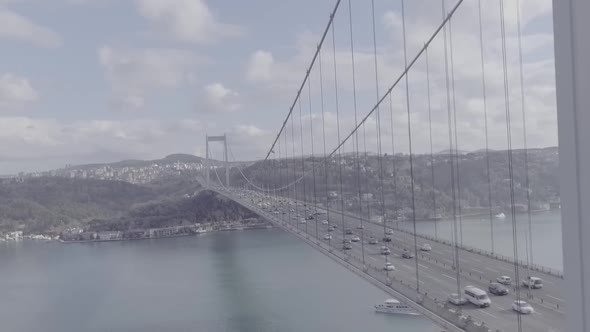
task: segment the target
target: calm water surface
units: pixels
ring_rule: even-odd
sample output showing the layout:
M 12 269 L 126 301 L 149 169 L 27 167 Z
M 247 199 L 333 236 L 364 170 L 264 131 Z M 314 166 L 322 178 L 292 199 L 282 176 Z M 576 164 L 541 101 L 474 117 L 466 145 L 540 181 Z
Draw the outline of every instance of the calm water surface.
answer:
M 563 259 L 560 210 L 531 213 L 532 233 L 532 244 L 533 252 L 532 259 L 534 263 L 553 268 L 563 270 Z M 470 218 L 463 218 L 458 225 L 462 224 L 463 235 L 462 239 L 464 245 L 491 251 L 491 227 L 494 229 L 494 250 L 503 255 L 513 257 L 513 226 L 511 216 L 506 212 L 506 219 L 493 218 L 491 226 L 489 216 Z M 518 249 L 520 258 L 526 261 L 526 249 L 528 229 L 528 215 L 525 213 L 516 215 Z M 448 240 L 452 239 L 452 229 L 453 221 L 449 220 L 436 221 L 436 229 L 439 237 Z M 417 233 L 435 236 L 435 223 L 430 221 L 426 222 L 417 222 Z M 403 223 L 402 225 L 411 230 L 411 223 Z
M 396 316 L 373 313 L 372 306 L 383 301 L 387 295 L 299 240 L 279 230 L 208 234 L 196 237 L 109 243 L 79 244 L 42 243 L 27 241 L 19 243 L 0 243 L 0 317 L 1 331 L 12 332 L 44 331 L 51 332 L 110 331 L 140 332 L 181 331 L 387 331 L 430 332 L 441 331 L 423 317 Z

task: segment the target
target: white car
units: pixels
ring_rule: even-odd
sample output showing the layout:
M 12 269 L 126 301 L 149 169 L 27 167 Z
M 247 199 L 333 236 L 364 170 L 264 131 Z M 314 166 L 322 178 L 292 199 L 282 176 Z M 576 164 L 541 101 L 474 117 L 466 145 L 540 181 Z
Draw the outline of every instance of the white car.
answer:
M 431 245 L 427 243 L 424 243 L 420 249 L 422 251 L 431 251 L 432 249 Z
M 448 302 L 453 304 L 456 305 L 463 305 L 467 303 L 467 299 L 463 297 L 461 297 L 456 293 L 450 293 L 447 298 Z
M 533 308 L 527 302 L 523 301 L 514 301 L 512 305 L 512 310 L 513 310 L 522 314 L 531 314 L 535 312 Z
M 322 223 L 324 225 L 328 225 L 328 223 L 329 225 L 328 220 L 323 220 Z
M 357 236 L 355 235 L 351 237 L 351 241 L 354 242 L 359 242 L 360 240 L 361 239 Z
M 384 255 L 390 255 L 391 252 L 389 248 L 385 246 L 382 246 L 381 249 L 381 254 Z
M 506 285 L 511 285 L 512 282 L 511 277 L 507 276 L 501 276 L 497 278 L 496 277 L 496 281 L 501 284 Z
M 302 224 L 306 224 L 307 221 L 304 219 L 300 219 L 299 223 Z
M 325 240 L 331 240 L 332 238 L 333 237 L 329 234 L 325 234 L 323 238 Z
M 388 262 L 386 264 L 385 262 L 384 269 L 386 271 L 394 271 L 395 269 L 394 265 L 392 263 Z
M 544 287 L 543 286 L 543 282 L 541 278 L 535 277 L 528 276 L 528 277 L 522 280 L 522 282 L 523 286 L 535 289 Z

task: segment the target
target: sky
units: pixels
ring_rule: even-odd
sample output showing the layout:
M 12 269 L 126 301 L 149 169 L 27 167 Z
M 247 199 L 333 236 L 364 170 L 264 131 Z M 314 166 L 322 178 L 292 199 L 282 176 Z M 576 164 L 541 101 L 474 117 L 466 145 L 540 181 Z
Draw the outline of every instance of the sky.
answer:
M 246 0 L 0 0 L 0 174 L 46 170 L 73 164 L 115 161 L 125 159 L 156 159 L 172 153 L 188 153 L 204 156 L 206 135 L 228 134 L 231 160 L 253 160 L 265 157 L 293 102 L 336 0 Z M 368 118 L 359 138 L 360 149 L 366 145 L 368 151 L 383 151 L 408 152 L 408 105 L 413 153 L 430 152 L 430 124 L 434 151 L 449 149 L 448 106 L 456 113 L 456 146 L 461 150 L 474 150 L 485 147 L 485 127 L 487 122 L 490 149 L 506 149 L 507 139 L 499 1 L 482 0 L 482 27 L 480 40 L 478 0 L 465 0 L 453 17 L 447 36 L 447 67 L 442 30 L 428 47 L 428 71 L 424 54 L 408 72 L 408 103 L 404 78 L 392 89 L 390 107 L 389 98 Z M 443 20 L 440 0 L 406 0 L 403 16 L 400 0 L 375 0 L 375 54 L 371 1 L 359 0 L 342 1 L 335 17 L 334 36 L 330 32 L 298 102 L 272 157 L 316 153 L 331 152 L 338 144 L 338 121 L 342 139 L 355 127 L 355 108 L 358 122 L 404 71 L 404 50 L 403 17 L 406 24 L 406 58 L 411 61 Z M 507 78 L 513 147 L 524 146 L 523 103 L 529 148 L 557 145 L 551 0 L 520 0 L 523 66 L 519 66 L 517 0 L 505 0 Z M 342 152 L 354 151 L 354 134 Z M 212 148 L 212 158 L 222 159 L 220 147 Z M 447 97 L 447 71 L 454 84 Z M 446 0 L 447 13 L 457 0 Z M 482 81 L 481 52 L 483 43 L 484 77 Z M 521 67 L 524 89 L 520 90 Z M 484 100 L 482 82 L 487 87 Z

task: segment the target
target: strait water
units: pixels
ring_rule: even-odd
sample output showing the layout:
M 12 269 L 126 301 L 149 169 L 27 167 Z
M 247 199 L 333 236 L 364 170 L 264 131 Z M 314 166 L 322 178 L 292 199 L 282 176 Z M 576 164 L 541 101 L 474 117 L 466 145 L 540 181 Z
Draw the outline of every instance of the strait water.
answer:
M 493 227 L 494 241 L 494 252 L 514 258 L 513 247 L 513 225 L 511 216 L 507 213 L 505 219 L 492 218 L 492 226 L 488 216 L 465 218 L 457 221 L 458 238 L 462 240 L 464 245 L 490 251 L 492 250 L 491 230 Z M 532 234 L 532 259 L 529 251 L 529 257 L 534 263 L 563 271 L 563 253 L 562 246 L 561 217 L 560 210 L 553 210 L 531 214 Z M 449 241 L 453 238 L 452 227 L 454 220 L 447 220 L 436 221 L 436 228 L 434 221 L 421 221 L 416 224 L 417 233 L 433 236 L 437 233 L 438 237 Z M 518 256 L 525 262 L 527 258 L 528 230 L 528 214 L 516 214 Z M 411 230 L 412 226 L 410 222 L 405 222 L 398 225 Z
M 0 243 L 0 332 L 48 332 L 111 331 L 115 332 L 256 331 L 385 331 L 432 332 L 440 330 L 424 317 L 398 316 L 373 313 L 372 306 L 388 298 L 386 294 L 294 237 L 279 230 L 263 230 L 207 234 L 195 237 L 104 243 L 72 244 L 26 241 L 18 243 Z

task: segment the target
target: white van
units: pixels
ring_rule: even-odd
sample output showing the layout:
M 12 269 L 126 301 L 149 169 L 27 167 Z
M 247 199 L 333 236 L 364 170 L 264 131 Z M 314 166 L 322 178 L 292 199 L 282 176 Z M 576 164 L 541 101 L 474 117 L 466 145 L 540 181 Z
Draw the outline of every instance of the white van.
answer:
M 466 286 L 464 289 L 464 293 L 467 300 L 473 304 L 480 307 L 487 307 L 491 305 L 491 301 L 485 291 L 480 289 L 473 286 Z

